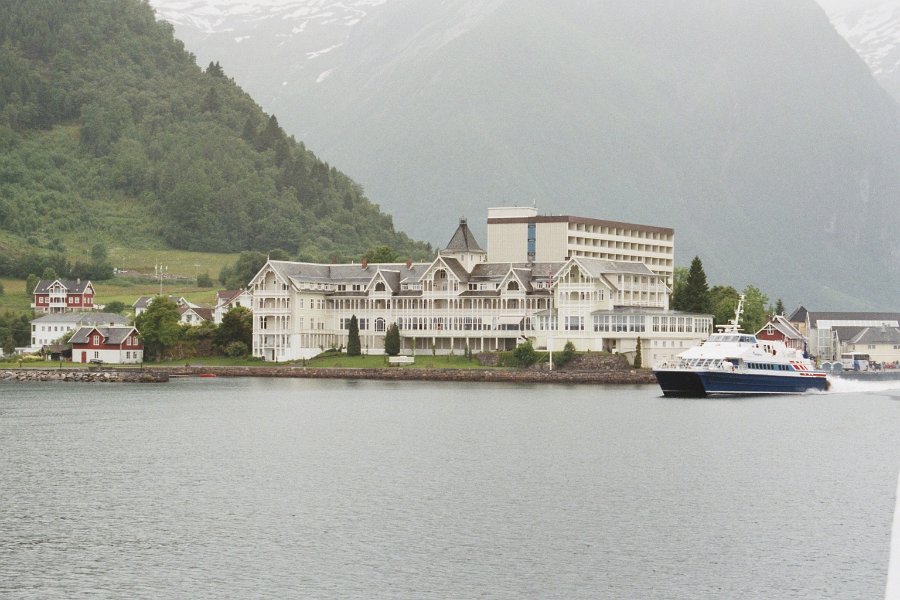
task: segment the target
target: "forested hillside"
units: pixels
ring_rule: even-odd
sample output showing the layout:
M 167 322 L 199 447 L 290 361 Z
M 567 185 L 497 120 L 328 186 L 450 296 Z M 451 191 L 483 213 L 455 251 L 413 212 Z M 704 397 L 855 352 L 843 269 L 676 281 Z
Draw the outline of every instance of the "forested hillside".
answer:
M 285 134 L 274 116 L 268 116 L 215 62 L 204 70 L 173 36 L 171 25 L 156 21 L 148 3 L 138 0 L 4 0 L 0 5 L 0 249 L 8 268 L 11 255 L 62 250 L 68 245 L 88 247 L 97 240 L 135 248 L 170 247 L 181 249 L 226 252 L 280 248 L 305 259 L 356 258 L 377 245 L 389 245 L 402 256 L 418 258 L 431 254 L 431 248 L 396 231 L 389 216 L 367 200 L 359 185 Z

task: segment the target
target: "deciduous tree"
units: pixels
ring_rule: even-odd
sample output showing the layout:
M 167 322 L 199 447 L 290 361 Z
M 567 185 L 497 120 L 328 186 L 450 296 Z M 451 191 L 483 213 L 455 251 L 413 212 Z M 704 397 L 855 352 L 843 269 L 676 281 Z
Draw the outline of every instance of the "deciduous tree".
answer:
M 164 356 L 167 349 L 177 343 L 181 337 L 182 331 L 179 322 L 180 317 L 176 303 L 163 296 L 158 296 L 152 300 L 146 311 L 135 319 L 135 325 L 138 330 L 143 341 L 145 357 L 150 360 L 159 360 Z

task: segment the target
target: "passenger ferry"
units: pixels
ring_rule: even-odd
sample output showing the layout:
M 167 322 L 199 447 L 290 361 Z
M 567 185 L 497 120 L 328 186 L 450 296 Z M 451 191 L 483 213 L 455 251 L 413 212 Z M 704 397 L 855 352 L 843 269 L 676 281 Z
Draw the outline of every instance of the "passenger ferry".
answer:
M 813 390 L 826 391 L 829 386 L 826 372 L 815 368 L 814 363 L 801 352 L 776 341 L 760 341 L 753 335 L 740 332 L 739 325 L 745 296 L 740 296 L 734 319 L 718 333 L 713 334 L 701 345 L 690 348 L 673 361 L 659 364 L 652 370 L 666 397 L 701 397 L 715 395 L 799 394 Z

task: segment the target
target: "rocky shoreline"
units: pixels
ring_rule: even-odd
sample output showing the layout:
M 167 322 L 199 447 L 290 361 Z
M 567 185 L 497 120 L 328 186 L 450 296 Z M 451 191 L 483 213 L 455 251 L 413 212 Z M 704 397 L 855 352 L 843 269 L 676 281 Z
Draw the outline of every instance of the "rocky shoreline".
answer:
M 166 371 L 133 369 L 79 369 L 71 368 L 45 369 L 20 368 L 0 370 L 0 382 L 60 382 L 91 383 L 163 383 L 169 381 L 170 374 Z
M 0 371 L 0 382 L 69 382 L 92 383 L 165 383 L 172 377 L 247 377 L 351 379 L 403 381 L 489 382 L 587 384 L 653 384 L 656 380 L 649 371 L 632 369 L 587 371 L 577 370 L 459 369 L 386 367 L 382 368 L 318 368 L 283 366 L 256 366 L 234 367 L 187 366 L 183 367 L 155 367 L 151 370 L 128 368 L 78 369 L 9 369 Z
M 647 370 L 587 371 L 561 370 L 469 369 L 416 368 L 389 367 L 379 368 L 320 368 L 298 367 L 212 367 L 192 366 L 167 369 L 171 377 L 188 376 L 249 377 L 353 379 L 408 381 L 418 380 L 427 381 L 544 383 L 591 384 L 652 384 L 656 382 L 655 377 Z

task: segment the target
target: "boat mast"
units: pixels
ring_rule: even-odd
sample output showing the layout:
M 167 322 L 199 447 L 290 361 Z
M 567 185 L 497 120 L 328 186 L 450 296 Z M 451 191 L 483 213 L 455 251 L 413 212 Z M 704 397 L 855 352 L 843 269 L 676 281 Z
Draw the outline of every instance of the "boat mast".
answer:
M 742 314 L 745 295 L 741 294 L 739 297 L 739 301 L 735 311 L 735 317 L 726 325 L 719 325 L 720 331 L 723 333 L 736 333 L 740 332 L 740 318 Z

